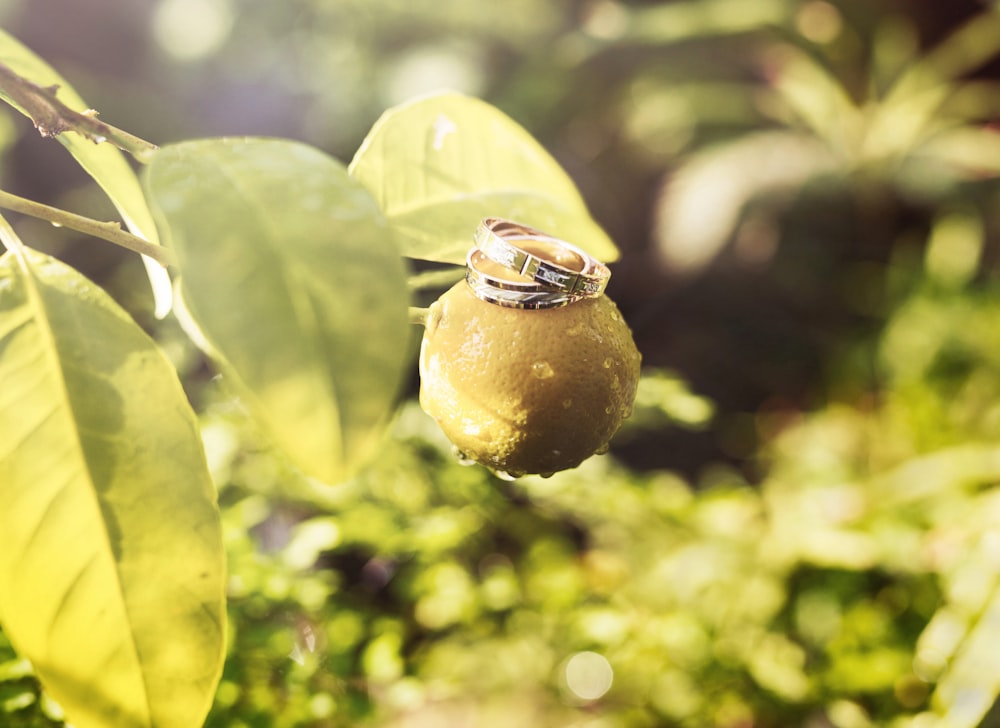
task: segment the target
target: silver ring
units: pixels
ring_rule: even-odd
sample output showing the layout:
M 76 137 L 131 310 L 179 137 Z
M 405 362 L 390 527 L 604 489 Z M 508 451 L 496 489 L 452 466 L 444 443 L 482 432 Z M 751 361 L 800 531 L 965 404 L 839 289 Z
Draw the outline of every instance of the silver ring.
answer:
M 480 249 L 472 248 L 467 255 L 466 280 L 474 296 L 486 302 L 510 308 L 535 310 L 562 307 L 579 300 L 582 296 L 565 294 L 548 286 L 528 281 L 521 282 L 494 276 L 480 269 L 481 265 L 490 261 Z
M 590 297 L 600 296 L 606 288 L 611 274 L 608 267 L 581 249 L 565 241 L 525 225 L 501 218 L 485 218 L 475 232 L 474 242 L 489 259 L 507 268 L 567 295 Z M 575 270 L 555 261 L 546 259 L 510 241 L 527 241 L 551 244 L 579 261 L 580 267 Z
M 549 286 L 529 280 L 520 274 L 488 258 L 482 249 L 473 247 L 468 251 L 466 259 L 466 279 L 472 278 L 475 283 L 493 288 L 525 294 L 565 295 Z M 493 271 L 487 270 L 490 265 L 499 270 Z M 514 277 L 522 279 L 517 281 Z

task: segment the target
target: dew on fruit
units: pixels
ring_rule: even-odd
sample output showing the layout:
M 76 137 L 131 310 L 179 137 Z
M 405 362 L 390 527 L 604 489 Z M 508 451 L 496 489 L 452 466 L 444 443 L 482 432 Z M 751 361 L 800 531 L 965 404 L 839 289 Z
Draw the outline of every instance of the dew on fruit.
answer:
M 614 374 L 610 386 L 612 390 L 618 390 L 620 387 L 620 381 L 619 376 L 616 374 Z
M 493 473 L 498 479 L 506 481 L 513 481 L 517 478 L 510 473 L 502 470 L 492 470 Z
M 452 447 L 452 452 L 457 461 L 459 465 L 464 466 L 471 466 L 475 464 L 475 460 L 468 457 L 466 453 L 463 452 L 456 447 Z
M 609 369 L 613 366 L 614 362 L 613 358 L 608 357 L 610 358 L 605 358 L 603 362 L 603 367 L 607 369 Z
M 609 415 L 613 413 L 614 409 L 614 407 L 610 405 L 609 405 L 604 408 L 604 412 Z
M 463 419 L 462 424 L 462 432 L 467 435 L 473 437 L 482 436 L 483 428 L 481 424 L 469 419 Z
M 562 401 L 562 406 L 564 409 L 568 409 L 572 406 L 573 402 L 572 398 L 567 398 Z
M 554 370 L 548 362 L 544 361 L 540 361 L 538 362 L 534 362 L 531 366 L 531 373 L 535 378 L 544 380 L 552 378 L 554 375 Z
M 555 472 L 547 472 L 543 473 L 540 473 L 539 476 L 544 479 L 547 479 L 553 477 L 554 473 Z

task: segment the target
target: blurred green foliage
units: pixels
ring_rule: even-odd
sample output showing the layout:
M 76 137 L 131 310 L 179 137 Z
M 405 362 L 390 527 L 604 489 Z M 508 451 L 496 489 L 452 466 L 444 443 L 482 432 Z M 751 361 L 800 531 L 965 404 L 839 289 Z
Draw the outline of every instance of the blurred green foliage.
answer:
M 886 388 L 857 406 L 837 405 L 812 414 L 762 412 L 754 425 L 768 433 L 767 476 L 754 486 L 731 467 L 708 467 L 693 484 L 669 471 L 635 473 L 609 455 L 548 479 L 497 480 L 481 468 L 461 466 L 431 420 L 412 403 L 405 405 L 378 464 L 357 479 L 332 490 L 301 478 L 263 451 L 225 401 L 207 410 L 204 432 L 224 507 L 230 563 L 231 650 L 211 725 L 432 725 L 773 726 L 978 725 L 966 715 L 985 712 L 998 688 L 996 571 L 1000 560 L 1000 501 L 993 485 L 1000 476 L 997 334 L 1000 302 L 995 295 L 943 289 L 920 278 L 877 346 Z M 710 406 L 665 373 L 650 372 L 642 382 L 637 416 L 622 436 L 687 415 L 685 426 L 709 427 Z M 614 677 L 608 691 L 594 696 L 586 682 L 570 683 L 569 661 L 581 654 L 599 654 Z
M 478 726 L 918 728 L 1000 726 L 995 704 L 1000 680 L 1000 284 L 995 273 L 1000 145 L 991 124 L 1000 115 L 995 72 L 983 72 L 998 49 L 1000 20 L 985 3 L 935 28 L 933 4 L 915 4 L 931 19 L 895 14 L 889 2 L 519 2 L 509 5 L 380 2 L 207 3 L 227 15 L 218 56 L 174 68 L 178 84 L 206 67 L 217 75 L 269 80 L 308 100 L 296 132 L 346 157 L 382 108 L 439 80 L 492 99 L 546 143 L 569 168 L 629 259 L 661 262 L 676 282 L 717 292 L 707 275 L 732 268 L 754 293 L 806 315 L 783 328 L 761 328 L 776 345 L 756 355 L 733 323 L 706 389 L 737 375 L 764 382 L 765 395 L 741 410 L 697 395 L 681 376 L 657 369 L 701 334 L 696 308 L 690 329 L 661 327 L 641 296 L 677 305 L 661 288 L 620 289 L 648 363 L 634 415 L 607 455 L 549 479 L 497 480 L 482 468 L 461 466 L 432 422 L 408 399 L 376 465 L 349 483 L 331 488 L 304 478 L 262 446 L 238 406 L 200 376 L 197 359 L 165 323 L 158 332 L 203 412 L 203 434 L 223 509 L 229 564 L 230 647 L 210 726 Z M 0 711 L 10 727 L 59 725 L 59 714 L 0 636 Z M 659 458 L 685 467 L 636 467 L 635 450 L 663 431 L 690 432 L 720 441 L 720 451 L 691 468 L 681 447 Z M 803 342 L 825 337 L 809 396 L 790 398 L 767 362 Z M 159 17 L 156 34 L 169 50 L 169 18 Z M 649 209 L 628 208 L 641 189 Z M 849 325 L 826 329 L 828 319 L 844 315 Z
M 210 386 L 202 429 L 223 509 L 230 576 L 230 649 L 210 726 L 471 725 L 762 726 L 977 725 L 960 717 L 973 691 L 992 702 L 1000 672 L 995 658 L 1000 505 L 994 484 L 1000 475 L 997 336 L 1000 301 L 995 294 L 948 291 L 923 283 L 893 317 L 879 348 L 887 386 L 877 399 L 855 407 L 833 406 L 812 415 L 775 412 L 760 416 L 756 426 L 771 433 L 767 477 L 755 488 L 731 468 L 708 468 L 695 484 L 667 471 L 637 474 L 608 455 L 549 479 L 497 480 L 482 468 L 461 466 L 431 420 L 412 403 L 404 406 L 379 462 L 354 481 L 333 488 L 305 479 L 261 446 L 238 409 Z M 7 651 L 0 672 L 10 725 L 38 725 L 45 707 L 25 665 Z M 662 418 L 693 410 L 699 400 L 664 374 L 643 381 L 643 410 L 658 406 Z M 569 660 L 592 652 L 604 659 L 614 678 L 608 691 L 595 697 L 585 679 L 570 683 Z

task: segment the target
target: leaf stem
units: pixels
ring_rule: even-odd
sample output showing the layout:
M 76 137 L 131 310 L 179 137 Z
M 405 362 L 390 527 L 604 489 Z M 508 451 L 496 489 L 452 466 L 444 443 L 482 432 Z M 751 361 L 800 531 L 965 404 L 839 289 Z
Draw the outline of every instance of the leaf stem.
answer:
M 0 190 L 0 207 L 33 217 L 49 221 L 55 225 L 64 227 L 105 240 L 119 246 L 151 258 L 165 267 L 177 266 L 177 262 L 171 251 L 124 231 L 118 222 L 101 222 L 57 208 L 46 205 Z
M 56 97 L 58 86 L 42 87 L 16 73 L 6 65 L 0 62 L 0 96 L 31 118 L 36 128 L 43 137 L 54 137 L 66 131 L 74 131 L 96 143 L 108 141 L 120 149 L 131 154 L 136 160 L 146 163 L 157 149 L 155 145 L 107 123 L 99 119 L 96 111 L 90 109 L 80 113 L 68 107 Z
M 409 317 L 409 321 L 411 324 L 427 326 L 426 324 L 430 309 L 429 308 L 409 307 L 408 311 Z

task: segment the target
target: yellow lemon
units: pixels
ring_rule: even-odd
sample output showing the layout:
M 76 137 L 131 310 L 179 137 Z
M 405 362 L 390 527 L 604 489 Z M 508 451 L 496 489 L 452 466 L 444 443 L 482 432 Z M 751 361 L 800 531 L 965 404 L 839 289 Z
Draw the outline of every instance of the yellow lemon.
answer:
M 429 309 L 420 355 L 420 403 L 463 455 L 496 471 L 514 476 L 549 473 L 574 467 L 593 454 L 606 451 L 609 440 L 632 410 L 640 368 L 640 356 L 628 327 L 615 304 L 605 296 L 583 299 L 564 307 L 539 310 L 524 310 L 503 307 L 478 299 L 463 280 L 447 291 Z

